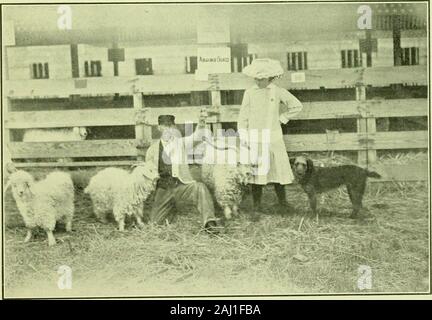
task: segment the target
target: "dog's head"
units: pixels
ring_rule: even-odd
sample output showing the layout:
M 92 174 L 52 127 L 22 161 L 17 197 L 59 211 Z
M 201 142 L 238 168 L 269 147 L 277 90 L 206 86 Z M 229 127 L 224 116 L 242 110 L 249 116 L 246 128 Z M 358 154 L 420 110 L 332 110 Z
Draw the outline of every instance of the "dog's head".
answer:
M 294 175 L 299 179 L 305 178 L 307 176 L 314 170 L 314 166 L 312 160 L 307 158 L 303 156 L 300 156 L 293 159 L 290 159 L 290 161 Z

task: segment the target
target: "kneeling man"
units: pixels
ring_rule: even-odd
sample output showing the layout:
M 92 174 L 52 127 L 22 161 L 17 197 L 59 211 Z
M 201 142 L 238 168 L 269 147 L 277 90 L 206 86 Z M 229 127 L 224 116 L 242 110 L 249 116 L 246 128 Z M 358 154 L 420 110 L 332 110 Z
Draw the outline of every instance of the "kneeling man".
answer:
M 217 227 L 212 196 L 206 186 L 200 182 L 194 181 L 189 170 L 187 155 L 187 147 L 192 148 L 197 143 L 202 142 L 201 138 L 210 134 L 205 127 L 205 119 L 201 116 L 195 132 L 191 135 L 186 137 L 181 137 L 175 126 L 175 117 L 172 115 L 161 115 L 158 119 L 158 128 L 161 133 L 161 138 L 150 146 L 146 154 L 146 162 L 153 164 L 158 171 L 159 177 L 156 188 L 155 199 L 150 216 L 151 222 L 161 224 L 169 217 L 170 212 L 178 201 L 190 202 L 194 204 L 202 216 L 204 228 L 208 232 L 216 232 Z

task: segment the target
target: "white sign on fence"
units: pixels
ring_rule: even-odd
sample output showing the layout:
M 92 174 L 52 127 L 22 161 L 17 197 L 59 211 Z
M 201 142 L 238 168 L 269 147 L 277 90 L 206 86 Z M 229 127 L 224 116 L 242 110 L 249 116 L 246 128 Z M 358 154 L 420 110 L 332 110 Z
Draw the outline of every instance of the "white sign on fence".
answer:
M 299 83 L 307 81 L 306 80 L 305 74 L 306 73 L 302 72 L 291 73 L 291 82 L 295 83 Z
M 207 48 L 198 48 L 197 53 L 198 60 L 198 64 L 196 74 L 196 80 L 207 80 L 208 74 L 219 73 L 231 73 L 231 52 L 229 47 L 209 47 Z

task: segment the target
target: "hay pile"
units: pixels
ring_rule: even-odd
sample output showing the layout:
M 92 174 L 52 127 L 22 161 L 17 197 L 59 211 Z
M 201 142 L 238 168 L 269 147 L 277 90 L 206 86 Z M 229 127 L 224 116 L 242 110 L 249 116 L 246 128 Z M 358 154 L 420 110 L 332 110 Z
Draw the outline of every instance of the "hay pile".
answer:
M 147 226 L 141 231 L 130 224 L 124 233 L 116 231 L 115 223 L 104 225 L 97 222 L 92 214 L 90 201 L 80 193 L 77 197 L 77 210 L 73 233 L 69 235 L 60 230 L 57 234 L 59 246 L 48 249 L 42 234 L 29 244 L 22 244 L 25 233 L 24 228 L 8 228 L 6 232 L 5 291 L 7 296 L 116 295 L 170 295 L 271 294 L 361 292 L 357 287 L 358 267 L 365 264 L 371 267 L 373 278 L 372 292 L 418 292 L 428 290 L 428 199 L 426 182 L 369 184 L 364 202 L 375 219 L 364 221 L 349 220 L 350 202 L 342 189 L 330 193 L 322 205 L 323 211 L 318 225 L 313 219 L 305 219 L 300 232 L 298 229 L 301 217 L 308 209 L 306 196 L 296 185 L 287 188 L 287 197 L 296 209 L 296 213 L 288 216 L 275 215 L 276 197 L 271 187 L 264 188 L 264 217 L 259 223 L 251 223 L 248 218 L 252 202 L 249 195 L 242 204 L 240 217 L 228 224 L 220 236 L 212 237 L 200 231 L 200 218 L 195 210 L 187 206 L 179 207 L 176 221 L 167 226 Z M 67 265 L 73 269 L 73 291 L 61 291 L 57 289 L 57 267 Z M 6 211 L 14 211 L 13 207 L 7 204 Z

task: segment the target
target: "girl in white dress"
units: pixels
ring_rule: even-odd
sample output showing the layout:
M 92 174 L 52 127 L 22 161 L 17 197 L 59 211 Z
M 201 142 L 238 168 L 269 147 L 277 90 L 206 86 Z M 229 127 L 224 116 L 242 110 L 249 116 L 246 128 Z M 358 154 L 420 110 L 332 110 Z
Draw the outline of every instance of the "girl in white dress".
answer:
M 302 103 L 288 91 L 275 85 L 272 81 L 283 74 L 283 69 L 278 61 L 270 59 L 254 59 L 252 64 L 244 68 L 243 73 L 255 79 L 256 84 L 245 91 L 237 124 L 241 142 L 246 145 L 252 150 L 258 150 L 258 169 L 251 180 L 254 209 L 252 220 L 258 220 L 260 216 L 260 208 L 263 185 L 273 184 L 279 201 L 279 212 L 285 212 L 289 210 L 286 198 L 284 185 L 292 183 L 294 179 L 284 141 L 281 124 L 285 124 L 293 117 L 302 110 Z

